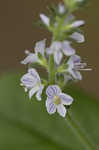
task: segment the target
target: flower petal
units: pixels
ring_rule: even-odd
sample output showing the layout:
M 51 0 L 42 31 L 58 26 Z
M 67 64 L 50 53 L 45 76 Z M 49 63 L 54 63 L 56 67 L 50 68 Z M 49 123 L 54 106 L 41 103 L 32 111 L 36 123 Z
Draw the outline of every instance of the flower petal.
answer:
M 44 85 L 40 86 L 40 88 L 36 95 L 37 100 L 41 101 L 41 96 L 44 86 L 42 86 Z
M 59 65 L 62 59 L 63 55 L 61 51 L 55 51 L 54 54 L 54 60 L 57 65 Z
M 49 48 L 46 48 L 46 53 L 49 55 L 53 53 L 53 48 L 52 50 L 49 46 Z
M 58 105 L 57 108 L 57 112 L 58 112 L 60 116 L 65 117 L 66 116 L 66 112 L 67 112 L 65 107 L 61 104 L 62 105 Z
M 29 89 L 33 87 L 34 84 L 35 86 L 36 82 L 36 81 L 34 77 L 33 77 L 28 73 L 26 74 L 21 78 L 21 82 L 23 85 L 24 86 L 27 88 L 29 88 Z
M 72 76 L 74 79 L 78 80 L 82 80 L 82 76 L 80 72 L 75 70 L 73 71 L 74 70 L 69 70 L 69 72 Z
M 64 25 L 66 25 L 70 23 L 74 18 L 75 20 L 75 18 L 71 13 L 70 15 L 66 17 Z
M 59 96 L 62 101 L 63 104 L 66 105 L 71 105 L 73 101 L 73 98 L 70 96 L 66 94 L 62 93 L 59 95 Z
M 46 93 L 49 98 L 53 98 L 53 96 L 57 96 L 56 95 L 61 93 L 61 89 L 58 87 L 60 86 L 54 85 L 50 86 L 48 86 L 48 89 L 47 87 Z
M 72 55 L 68 61 L 68 64 L 73 64 L 71 63 L 75 64 L 79 64 L 81 60 L 80 56 L 76 55 Z
M 27 65 L 25 64 L 29 63 L 31 63 L 29 64 L 34 63 L 38 61 L 38 58 L 36 54 L 30 53 L 29 54 L 22 62 L 21 60 L 21 64 Z
M 42 14 L 40 14 L 40 17 L 43 23 L 48 26 L 50 25 L 50 20 L 46 15 Z
M 66 10 L 65 6 L 61 3 L 59 3 L 58 8 L 60 14 L 64 14 Z
M 64 74 L 64 81 L 65 85 L 67 82 L 72 80 L 72 77 L 68 74 Z
M 42 53 L 40 54 L 44 55 L 45 47 L 46 42 L 45 44 L 46 40 L 45 39 L 41 41 L 40 41 L 35 44 L 35 52 L 38 53 Z
M 39 90 L 39 86 L 36 86 L 32 88 L 29 92 L 29 98 L 31 99 L 34 94 Z
M 57 51 L 61 50 L 61 42 L 55 41 L 53 42 L 52 43 L 50 48 L 54 51 L 52 52 Z
M 48 99 L 46 100 L 46 104 L 47 112 L 50 114 L 52 114 L 56 112 L 56 107 L 52 100 Z
M 66 56 L 70 56 L 75 54 L 75 50 L 70 46 L 70 42 L 66 41 L 62 43 L 62 48 L 63 52 Z
M 74 79 L 78 80 L 82 80 L 82 76 L 80 72 L 79 71 L 75 71 L 75 76 L 76 78 Z
M 40 81 L 40 79 L 39 75 L 36 70 L 37 69 L 31 68 L 29 70 L 28 68 L 28 72 L 32 77 L 33 75 L 33 79 L 34 77 L 36 81 Z
M 76 28 L 74 27 L 78 27 L 86 23 L 84 22 L 86 21 L 80 20 L 79 20 L 74 22 L 73 22 L 71 26 L 71 27 Z
M 82 33 L 74 32 L 70 37 L 75 40 L 79 43 L 83 43 L 85 40 L 84 35 L 80 34 Z

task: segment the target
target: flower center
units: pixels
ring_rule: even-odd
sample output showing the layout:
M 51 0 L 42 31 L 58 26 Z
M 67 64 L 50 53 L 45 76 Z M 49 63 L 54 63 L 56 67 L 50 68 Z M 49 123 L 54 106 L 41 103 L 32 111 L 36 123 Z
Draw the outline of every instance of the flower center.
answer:
M 54 99 L 54 104 L 58 105 L 61 104 L 61 100 L 58 96 L 54 96 L 53 101 Z

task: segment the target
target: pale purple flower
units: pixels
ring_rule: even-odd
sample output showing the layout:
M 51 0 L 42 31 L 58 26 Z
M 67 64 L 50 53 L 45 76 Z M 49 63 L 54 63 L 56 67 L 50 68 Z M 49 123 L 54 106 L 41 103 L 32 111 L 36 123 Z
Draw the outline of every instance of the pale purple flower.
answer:
M 21 84 L 24 88 L 26 92 L 29 90 L 29 96 L 30 100 L 31 98 L 35 93 L 36 95 L 37 100 L 39 100 L 40 101 L 41 99 L 41 95 L 44 87 L 41 83 L 41 81 L 39 75 L 35 69 L 33 68 L 29 69 L 28 68 L 28 73 L 25 74 L 21 79 Z
M 70 74 L 71 74 L 74 79 L 78 80 L 82 80 L 82 76 L 80 72 L 80 71 L 85 70 L 89 71 L 90 70 L 92 69 L 87 69 L 85 68 L 87 64 L 85 63 L 81 63 L 81 59 L 80 56 L 76 55 L 72 55 L 74 56 L 71 56 L 67 63 L 68 65 L 68 69 L 67 69 Z
M 64 25 L 65 26 L 71 23 L 75 18 L 75 16 L 74 16 L 71 14 L 67 16 L 65 20 Z
M 32 53 L 27 50 L 25 52 L 27 56 L 23 61 L 20 62 L 23 64 L 25 64 L 30 63 L 28 64 L 39 62 L 38 55 L 37 57 L 38 53 L 40 53 L 44 56 L 46 40 L 45 39 L 41 41 L 40 41 L 35 44 L 34 51 L 36 53 Z
M 58 10 L 60 14 L 64 14 L 66 12 L 66 8 L 64 4 L 60 3 L 59 2 L 58 9 Z
M 71 36 L 70 34 L 70 38 L 71 38 L 78 42 L 79 43 L 83 43 L 85 40 L 84 35 L 80 33 L 76 32 L 74 32 Z
M 84 23 L 85 25 L 85 21 L 81 20 L 78 20 L 74 22 L 71 24 L 72 29 L 73 28 L 78 27 L 83 25 Z
M 46 105 L 47 110 L 49 114 L 54 114 L 56 111 L 56 109 L 58 113 L 63 117 L 67 116 L 66 115 L 67 110 L 66 109 L 64 105 L 68 105 L 67 106 L 72 104 L 73 100 L 74 99 L 70 96 L 64 93 L 63 94 L 59 86 L 57 85 L 51 85 L 50 87 L 49 85 L 46 91 L 47 96 Z
M 49 48 L 46 49 L 48 54 L 53 54 L 54 56 L 54 60 L 57 65 L 59 65 L 63 57 L 63 55 L 70 56 L 75 54 L 75 50 L 72 48 L 70 44 L 72 44 L 68 41 L 60 42 L 58 41 L 54 41 Z
M 50 21 L 49 17 L 45 16 L 47 15 L 41 14 L 40 13 L 40 17 L 43 23 L 48 26 L 50 25 Z

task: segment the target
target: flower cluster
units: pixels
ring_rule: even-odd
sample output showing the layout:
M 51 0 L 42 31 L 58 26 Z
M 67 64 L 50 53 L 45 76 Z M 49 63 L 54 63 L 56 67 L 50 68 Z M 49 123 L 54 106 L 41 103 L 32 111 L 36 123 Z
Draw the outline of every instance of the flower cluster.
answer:
M 77 55 L 75 50 L 72 46 L 73 41 L 74 42 L 81 43 L 85 41 L 84 35 L 81 32 L 79 28 L 80 26 L 84 25 L 85 22 L 82 20 L 76 20 L 72 13 L 77 7 L 78 9 L 78 4 L 83 2 L 75 0 L 64 0 L 64 4 L 62 3 L 55 7 L 56 8 L 51 8 L 52 12 L 52 13 L 49 17 L 43 14 L 39 14 L 42 22 L 47 29 L 51 32 L 53 36 L 51 44 L 47 48 L 46 44 L 46 40 L 45 39 L 36 43 L 34 49 L 34 53 L 30 52 L 27 49 L 25 52 L 27 56 L 26 57 L 21 63 L 29 66 L 28 71 L 21 79 L 21 84 L 24 88 L 26 92 L 29 92 L 29 96 L 30 100 L 35 94 L 37 100 L 40 101 L 43 99 L 42 96 L 43 91 L 45 91 L 46 97 L 46 103 L 45 103 L 47 110 L 48 113 L 51 114 L 55 113 L 57 109 L 57 112 L 63 117 L 67 116 L 66 115 L 67 110 L 67 106 L 72 104 L 73 100 L 73 98 L 67 94 L 62 92 L 63 87 L 71 81 L 75 81 L 82 80 L 82 76 L 80 71 L 85 70 L 91 70 L 84 67 L 86 67 L 86 63 L 82 63 L 81 57 Z M 48 79 L 39 78 L 41 77 L 40 76 L 37 71 L 33 66 L 37 67 L 37 65 L 39 65 L 45 68 L 47 72 L 48 76 Z

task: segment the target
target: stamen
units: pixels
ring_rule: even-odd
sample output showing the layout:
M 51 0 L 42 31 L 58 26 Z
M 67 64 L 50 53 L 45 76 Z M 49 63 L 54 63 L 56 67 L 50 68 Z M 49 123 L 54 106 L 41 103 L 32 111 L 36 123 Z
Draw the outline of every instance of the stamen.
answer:
M 54 96 L 54 100 L 53 98 L 54 102 L 54 104 L 59 105 L 61 103 L 61 99 L 57 96 Z
M 81 71 L 92 71 L 92 69 L 90 68 L 87 68 L 83 69 L 78 69 Z

